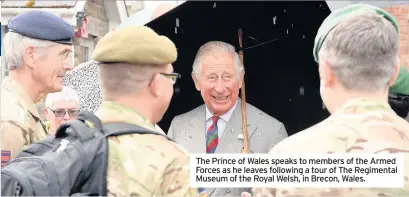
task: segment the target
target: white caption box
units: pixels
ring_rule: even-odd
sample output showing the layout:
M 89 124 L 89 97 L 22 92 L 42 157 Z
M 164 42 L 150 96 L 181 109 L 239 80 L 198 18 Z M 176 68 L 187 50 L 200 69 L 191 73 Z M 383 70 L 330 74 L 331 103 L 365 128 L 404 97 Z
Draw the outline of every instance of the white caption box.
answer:
M 241 154 L 191 154 L 190 165 L 190 183 L 192 187 L 231 188 L 270 187 L 280 187 L 284 188 L 293 187 L 298 187 L 319 188 L 326 187 L 339 188 L 343 187 L 362 188 L 401 188 L 404 184 L 403 168 L 404 168 L 404 154 L 313 154 L 295 155 Z

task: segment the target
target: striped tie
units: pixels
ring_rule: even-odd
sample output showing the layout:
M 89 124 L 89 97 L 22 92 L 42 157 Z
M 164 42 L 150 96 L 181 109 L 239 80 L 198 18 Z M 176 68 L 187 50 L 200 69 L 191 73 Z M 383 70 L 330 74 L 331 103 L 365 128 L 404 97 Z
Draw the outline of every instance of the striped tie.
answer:
M 214 153 L 218 144 L 218 131 L 217 122 L 219 118 L 220 117 L 214 116 L 212 117 L 213 123 L 209 128 L 207 132 L 206 141 L 207 149 L 207 153 Z

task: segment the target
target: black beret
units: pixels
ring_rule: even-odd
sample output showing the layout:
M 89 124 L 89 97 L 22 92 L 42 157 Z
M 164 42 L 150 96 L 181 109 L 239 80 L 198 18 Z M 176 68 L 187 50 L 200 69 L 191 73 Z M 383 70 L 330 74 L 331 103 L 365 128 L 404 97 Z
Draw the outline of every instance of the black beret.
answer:
M 63 44 L 73 44 L 73 38 L 75 33 L 73 27 L 68 23 L 61 18 L 52 13 L 44 11 L 35 10 L 22 13 L 12 18 L 12 20 L 8 23 L 8 27 L 11 32 L 15 32 L 25 36 L 37 39 L 43 40 L 47 40 Z

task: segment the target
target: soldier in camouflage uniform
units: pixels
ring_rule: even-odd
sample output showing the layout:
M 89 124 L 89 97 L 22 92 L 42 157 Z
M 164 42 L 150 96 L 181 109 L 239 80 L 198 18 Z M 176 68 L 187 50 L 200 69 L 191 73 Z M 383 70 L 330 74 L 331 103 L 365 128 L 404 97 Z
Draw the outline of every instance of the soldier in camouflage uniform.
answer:
M 269 154 L 286 153 L 320 153 L 324 154 L 351 153 L 405 153 L 404 174 L 404 187 L 387 189 L 377 188 L 253 188 L 253 196 L 405 196 L 409 196 L 409 144 L 409 123 L 397 115 L 388 104 L 388 89 L 397 77 L 399 69 L 398 46 L 398 25 L 391 15 L 381 9 L 367 5 L 357 4 L 333 12 L 323 23 L 319 30 L 315 41 L 314 54 L 315 60 L 319 63 L 320 83 L 321 96 L 327 108 L 331 114 L 327 119 L 282 141 L 271 150 Z
M 70 62 L 70 56 L 74 31 L 72 27 L 62 19 L 54 14 L 42 11 L 30 11 L 21 14 L 13 18 L 8 24 L 9 32 L 5 35 L 4 40 L 5 54 L 9 70 L 9 76 L 2 81 L 1 88 L 1 101 L 0 105 L 1 111 L 0 124 L 2 160 L 2 166 L 10 160 L 16 157 L 23 147 L 46 137 L 47 133 L 35 104 L 45 95 L 52 92 L 57 92 L 62 90 L 62 78 L 68 70 L 72 69 Z
M 102 102 L 96 114 L 101 120 L 103 124 L 107 123 L 120 122 L 135 124 L 160 133 L 154 126 L 162 117 L 169 105 L 173 92 L 173 85 L 180 74 L 173 72 L 172 63 L 177 59 L 177 51 L 173 42 L 166 37 L 158 35 L 148 27 L 141 26 L 139 27 L 124 27 L 109 33 L 99 41 L 93 53 L 93 59 L 100 63 L 99 75 L 101 80 Z M 188 153 L 179 145 L 166 139 L 164 135 L 133 134 L 109 138 L 109 154 L 107 182 L 108 196 L 198 196 L 197 188 L 190 188 L 189 167 L 190 158 Z

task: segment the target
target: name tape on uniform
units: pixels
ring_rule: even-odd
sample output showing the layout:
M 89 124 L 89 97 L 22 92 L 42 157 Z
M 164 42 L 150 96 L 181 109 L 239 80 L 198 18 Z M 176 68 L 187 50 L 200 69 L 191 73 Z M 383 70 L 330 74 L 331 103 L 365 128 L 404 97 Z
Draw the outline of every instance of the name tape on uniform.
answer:
M 283 188 L 294 187 L 320 188 L 325 187 L 341 188 L 346 187 L 369 188 L 375 187 L 380 188 L 401 188 L 404 184 L 404 154 L 320 154 L 286 155 L 250 154 L 192 154 L 190 161 L 190 183 L 192 187 L 229 188 L 272 187 L 279 187 Z

